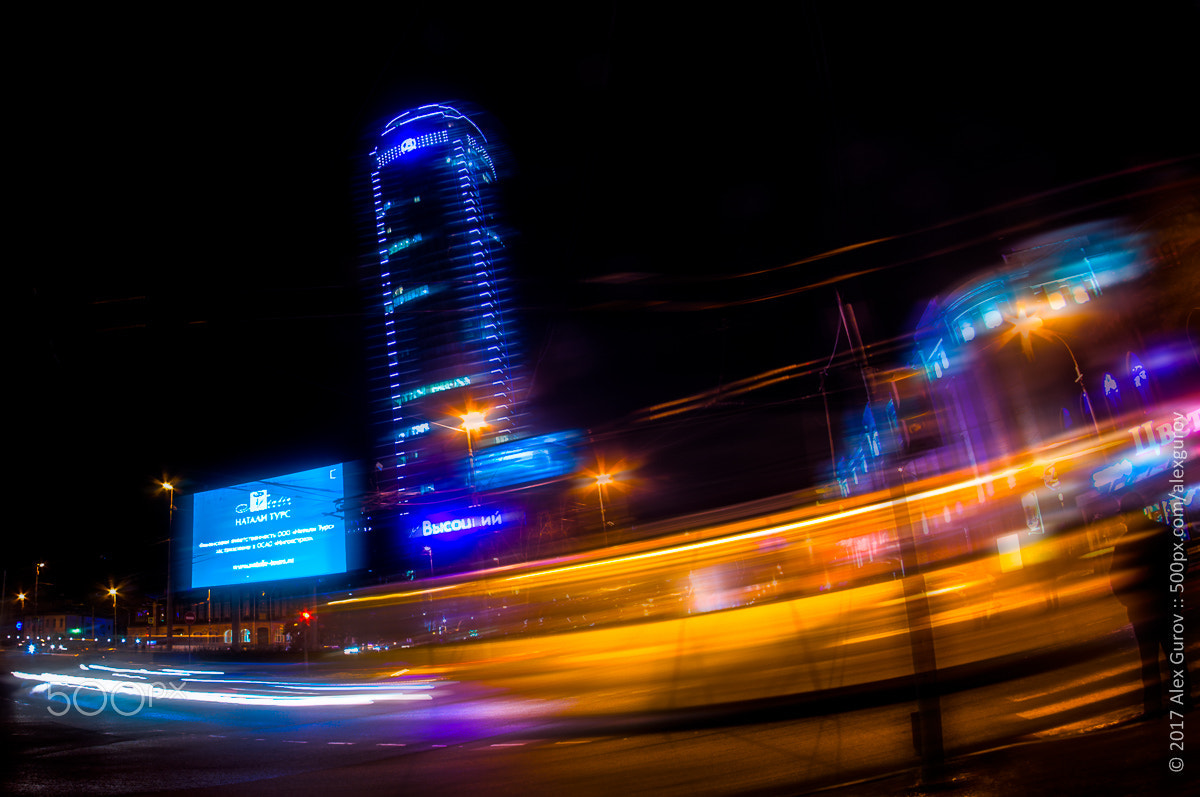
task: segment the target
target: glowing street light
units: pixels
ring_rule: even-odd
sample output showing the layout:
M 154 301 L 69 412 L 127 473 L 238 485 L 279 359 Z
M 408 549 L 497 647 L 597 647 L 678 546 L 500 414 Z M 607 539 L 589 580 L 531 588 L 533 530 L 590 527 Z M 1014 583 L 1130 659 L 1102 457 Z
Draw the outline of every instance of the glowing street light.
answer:
M 113 620 L 112 635 L 115 640 L 117 633 L 117 603 L 118 589 L 111 587 L 107 590 L 107 594 L 112 597 L 113 605 Z
M 590 490 L 593 486 L 597 489 L 602 528 L 604 535 L 604 544 L 607 548 L 609 542 L 606 497 L 607 488 L 614 485 L 621 487 L 628 486 L 616 480 L 615 475 L 626 470 L 619 464 L 614 468 L 608 468 L 603 461 L 598 459 L 596 471 L 589 470 L 585 471 L 581 475 L 587 476 L 589 480 L 582 486 L 586 490 Z
M 471 411 L 460 416 L 462 421 L 462 428 L 467 431 L 475 431 L 487 426 L 485 413 L 478 411 Z
M 1023 350 L 1028 358 L 1032 358 L 1031 336 L 1034 335 L 1061 343 L 1070 357 L 1075 371 L 1075 381 L 1080 387 L 1086 410 L 1090 417 L 1097 439 L 1101 436 L 1096 419 L 1094 408 L 1090 400 L 1079 364 L 1070 346 L 1058 333 L 1044 328 L 1043 320 L 1037 315 L 1028 316 L 1022 306 L 1017 316 L 1008 318 L 1013 327 L 1002 340 L 1002 344 L 1018 334 L 1021 338 Z
M 606 486 L 613 483 L 613 478 L 611 474 L 605 473 L 601 473 L 596 476 L 596 480 L 602 524 L 602 528 L 604 533 L 605 545 L 607 548 L 608 544 L 607 524 L 604 501 L 604 491 Z
M 469 461 L 469 485 L 473 504 L 475 503 L 476 481 L 475 462 L 472 439 L 472 433 L 487 427 L 485 412 L 475 411 L 470 411 L 460 416 L 462 423 L 461 428 L 466 434 L 467 438 Z
M 161 482 L 162 488 L 167 491 L 169 500 L 169 515 L 167 544 L 168 548 L 166 590 L 167 594 L 166 621 L 166 648 L 169 652 L 172 648 L 173 626 L 173 599 L 171 579 L 172 559 L 173 515 L 175 509 L 174 498 L 174 486 L 169 482 Z

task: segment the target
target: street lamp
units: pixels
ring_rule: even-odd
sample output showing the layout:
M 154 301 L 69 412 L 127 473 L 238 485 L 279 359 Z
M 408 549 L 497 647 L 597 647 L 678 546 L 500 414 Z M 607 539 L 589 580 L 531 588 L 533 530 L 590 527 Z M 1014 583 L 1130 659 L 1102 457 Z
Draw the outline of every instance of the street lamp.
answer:
M 25 629 L 24 625 L 25 621 L 25 601 L 27 597 L 24 592 L 19 592 L 16 597 L 21 604 L 20 619 L 18 630 L 23 630 L 26 636 L 28 636 L 28 629 Z
M 35 587 L 34 598 L 35 620 L 35 637 L 40 637 L 41 622 L 38 597 L 39 591 L 40 571 L 45 565 L 45 563 L 35 563 Z
M 1058 333 L 1044 328 L 1043 320 L 1037 315 L 1028 316 L 1024 308 L 1020 308 L 1018 316 L 1009 320 L 1013 327 L 1010 336 L 1018 334 L 1022 337 L 1022 346 L 1027 356 L 1032 357 L 1031 335 L 1035 335 L 1061 343 L 1070 357 L 1075 371 L 1075 382 L 1079 385 L 1087 412 L 1090 416 L 1094 431 L 1097 438 L 1101 437 L 1093 406 L 1090 400 L 1079 364 L 1072 350 L 1066 341 Z
M 471 494 L 472 505 L 475 505 L 476 493 L 476 480 L 475 463 L 472 439 L 472 433 L 477 431 L 487 426 L 485 413 L 478 411 L 470 411 L 460 416 L 462 423 L 461 427 L 466 434 L 467 438 L 469 461 L 469 487 Z
M 607 548 L 608 544 L 607 526 L 604 501 L 604 492 L 605 486 L 613 482 L 612 474 L 604 473 L 597 475 L 596 480 L 602 524 L 602 529 L 604 533 L 605 545 Z
M 172 648 L 173 624 L 173 600 L 171 580 L 172 560 L 173 514 L 175 509 L 174 500 L 174 486 L 168 482 L 163 482 L 162 487 L 167 491 L 169 499 L 169 516 L 167 546 L 168 545 L 166 594 L 166 648 L 169 652 Z
M 117 598 L 118 592 L 116 588 L 108 588 L 108 595 L 112 597 L 113 603 L 113 619 L 112 634 L 114 641 L 116 637 L 117 617 Z

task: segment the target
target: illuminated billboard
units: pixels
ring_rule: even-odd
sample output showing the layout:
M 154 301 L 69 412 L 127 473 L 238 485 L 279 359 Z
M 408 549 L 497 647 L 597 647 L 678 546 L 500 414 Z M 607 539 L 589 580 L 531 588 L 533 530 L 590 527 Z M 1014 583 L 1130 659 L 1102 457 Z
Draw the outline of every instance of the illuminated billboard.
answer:
M 440 540 L 455 539 L 479 532 L 502 532 L 518 526 L 523 520 L 523 512 L 493 507 L 475 506 L 440 512 L 414 518 L 408 536 L 413 539 L 426 538 L 436 536 Z
M 191 561 L 191 586 L 196 588 L 243 584 L 339 573 L 347 571 L 346 531 L 344 519 L 345 481 L 344 465 L 339 464 L 195 494 L 193 498 Z
M 579 471 L 578 450 L 583 441 L 581 434 L 572 430 L 539 436 L 495 446 L 476 452 L 474 459 L 474 481 L 478 490 L 485 491 L 531 483 L 551 481 Z M 463 468 L 470 468 L 472 464 L 466 463 Z

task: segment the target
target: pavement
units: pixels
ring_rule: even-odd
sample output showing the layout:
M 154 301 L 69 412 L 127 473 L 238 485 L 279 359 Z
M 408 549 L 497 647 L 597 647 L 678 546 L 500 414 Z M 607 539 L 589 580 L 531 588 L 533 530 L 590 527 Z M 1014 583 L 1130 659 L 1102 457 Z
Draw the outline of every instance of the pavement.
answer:
M 1069 733 L 1058 737 L 1011 744 L 981 752 L 948 757 L 943 766 L 924 775 L 919 767 L 807 793 L 824 797 L 864 797 L 868 795 L 951 795 L 957 797 L 1062 797 L 1066 795 L 1118 795 L 1122 797 L 1200 794 L 1200 713 L 1192 711 L 1179 718 L 1130 718 L 1105 726 Z M 1185 750 L 1172 749 L 1172 731 L 1178 740 L 1182 722 L 1182 742 L 1175 742 Z
M 961 795 L 965 797 L 1063 797 L 1067 795 L 1171 795 L 1200 794 L 1200 757 L 1194 751 L 1200 747 L 1200 712 L 1149 718 L 1132 716 L 1132 709 L 1123 716 L 1111 717 L 1096 724 L 1055 731 L 1034 738 L 1017 740 L 982 751 L 949 751 L 943 766 L 925 772 L 916 767 L 881 773 L 874 776 L 803 791 L 773 789 L 761 792 L 763 797 L 769 794 L 808 794 L 823 797 L 862 797 L 868 795 Z M 641 724 L 644 730 L 666 730 L 697 727 L 705 721 L 722 726 L 731 721 L 729 715 L 684 711 L 653 721 L 641 715 L 626 729 L 616 720 L 614 730 L 629 731 Z M 779 701 L 739 709 L 735 721 L 767 721 L 778 718 Z M 810 702 L 803 707 L 784 707 L 784 714 L 819 714 L 830 709 L 822 701 Z M 888 690 L 877 690 L 872 695 L 882 703 L 894 699 Z M 972 672 L 962 677 L 976 679 L 979 674 Z M 759 792 L 750 790 L 749 797 L 758 797 Z M 0 751 L 0 766 L 7 751 Z

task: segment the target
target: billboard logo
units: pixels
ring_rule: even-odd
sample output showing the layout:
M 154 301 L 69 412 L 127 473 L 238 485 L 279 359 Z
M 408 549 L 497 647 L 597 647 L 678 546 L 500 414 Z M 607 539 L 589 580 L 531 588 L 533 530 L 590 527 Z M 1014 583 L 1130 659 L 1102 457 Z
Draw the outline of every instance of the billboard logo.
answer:
M 266 510 L 269 506 L 269 493 L 266 489 L 250 493 L 250 511 L 254 512 Z
M 271 499 L 269 491 L 265 489 L 251 492 L 249 504 L 240 504 L 235 507 L 235 512 L 242 514 L 248 512 L 259 512 L 291 505 L 293 499 L 289 496 L 275 499 Z

